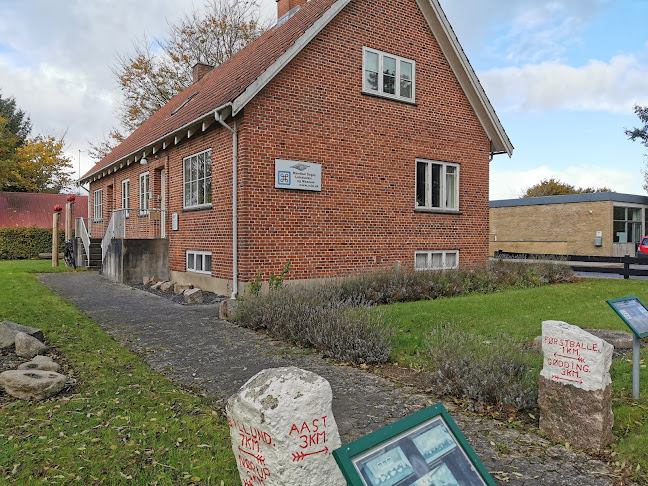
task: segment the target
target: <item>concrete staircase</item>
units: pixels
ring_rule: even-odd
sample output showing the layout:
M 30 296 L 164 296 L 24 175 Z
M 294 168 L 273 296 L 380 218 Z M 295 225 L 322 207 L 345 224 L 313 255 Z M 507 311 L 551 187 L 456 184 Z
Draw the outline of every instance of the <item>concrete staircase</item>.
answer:
M 102 251 L 101 246 L 102 238 L 90 238 L 90 247 L 89 252 L 90 256 L 90 260 L 88 263 L 87 268 L 93 270 L 101 270 L 102 264 Z

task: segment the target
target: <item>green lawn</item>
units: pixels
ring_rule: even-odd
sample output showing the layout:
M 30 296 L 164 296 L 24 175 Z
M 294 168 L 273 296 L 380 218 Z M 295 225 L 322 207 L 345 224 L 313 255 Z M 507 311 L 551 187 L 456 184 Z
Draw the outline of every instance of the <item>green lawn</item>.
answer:
M 560 320 L 585 328 L 602 328 L 629 331 L 627 327 L 605 302 L 610 299 L 636 295 L 644 302 L 648 302 L 648 281 L 634 280 L 586 279 L 577 283 L 546 286 L 529 289 L 511 290 L 489 294 L 474 294 L 468 296 L 390 305 L 382 308 L 394 330 L 394 347 L 391 359 L 401 364 L 425 368 L 429 365 L 425 357 L 426 337 L 432 328 L 450 322 L 456 326 L 489 339 L 495 339 L 501 334 L 530 340 L 541 334 L 541 324 L 543 320 Z M 638 401 L 632 399 L 632 377 L 631 354 L 613 361 L 611 372 L 613 383 L 613 411 L 615 415 L 614 430 L 617 440 L 612 449 L 620 464 L 626 461 L 626 471 L 630 464 L 639 478 L 648 476 L 648 371 L 643 363 L 648 363 L 648 347 L 642 350 L 641 397 Z
M 37 281 L 31 272 L 68 271 L 63 266 L 53 270 L 49 261 L 0 261 L 0 320 L 9 320 L 43 329 L 65 367 L 64 372 L 74 377 L 78 384 L 71 392 L 42 402 L 13 401 L 4 396 L 0 398 L 0 482 L 14 482 L 18 484 L 182 484 L 239 484 L 239 478 L 231 449 L 227 423 L 209 404 L 206 399 L 179 388 L 166 378 L 154 372 L 138 357 L 117 344 L 94 322 L 83 315 L 76 308 L 54 295 Z

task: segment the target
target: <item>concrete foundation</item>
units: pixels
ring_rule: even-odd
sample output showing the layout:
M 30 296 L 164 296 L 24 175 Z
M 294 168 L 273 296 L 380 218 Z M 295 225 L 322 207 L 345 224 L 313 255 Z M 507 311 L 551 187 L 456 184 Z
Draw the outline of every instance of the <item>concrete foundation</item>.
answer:
M 102 266 L 101 274 L 117 282 L 129 284 L 141 284 L 144 277 L 155 277 L 161 280 L 169 280 L 170 276 L 169 265 L 169 243 L 167 239 L 113 239 L 110 245 Z

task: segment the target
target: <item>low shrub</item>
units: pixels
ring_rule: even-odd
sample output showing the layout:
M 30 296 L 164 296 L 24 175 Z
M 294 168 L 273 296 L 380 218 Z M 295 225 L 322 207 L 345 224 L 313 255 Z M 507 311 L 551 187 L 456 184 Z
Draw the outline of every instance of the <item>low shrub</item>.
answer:
M 22 227 L 20 228 L 0 228 L 0 260 L 10 260 L 36 258 L 39 253 L 50 253 L 52 249 L 52 229 L 29 227 Z M 59 232 L 59 252 L 62 252 L 64 248 L 64 232 Z
M 378 363 L 387 361 L 391 350 L 391 332 L 386 324 L 381 321 L 382 313 L 374 311 L 370 313 L 367 308 L 373 306 L 393 303 L 455 296 L 475 292 L 485 293 L 512 287 L 529 287 L 569 280 L 572 274 L 568 266 L 557 264 L 536 265 L 532 264 L 504 262 L 495 262 L 479 270 L 456 270 L 417 272 L 407 271 L 398 272 L 390 271 L 341 278 L 308 286 L 291 286 L 273 285 L 265 295 L 260 294 L 261 285 L 259 275 L 252 286 L 250 294 L 240 302 L 237 320 L 242 326 L 254 329 L 264 329 L 277 338 L 308 346 L 312 346 L 334 357 L 356 363 Z
M 569 282 L 574 275 L 570 267 L 561 262 L 541 262 L 531 263 L 495 261 L 488 265 L 474 270 L 414 271 L 385 271 L 348 277 L 339 280 L 337 284 L 337 297 L 342 300 L 356 299 L 368 304 L 375 305 L 449 297 L 471 293 L 488 293 L 509 288 L 523 288 L 549 284 Z
M 315 288 L 293 287 L 276 289 L 265 295 L 252 295 L 243 300 L 239 305 L 237 320 L 241 325 L 254 329 L 264 329 L 274 336 L 292 342 L 308 346 L 312 346 L 330 356 L 355 363 L 380 363 L 388 360 L 391 349 L 391 332 L 383 325 L 378 325 L 376 321 L 381 319 L 380 313 L 370 313 L 367 307 L 359 306 L 354 302 L 331 298 L 332 287 L 324 285 Z
M 528 350 L 530 344 L 524 340 L 518 341 L 502 334 L 495 340 L 486 340 L 477 335 L 468 333 L 450 323 L 436 328 L 430 333 L 427 343 L 427 351 L 434 370 L 429 375 L 429 385 L 436 393 L 472 399 L 483 404 L 492 404 L 500 406 L 511 406 L 519 410 L 533 409 L 537 407 L 537 379 L 541 366 L 541 358 Z

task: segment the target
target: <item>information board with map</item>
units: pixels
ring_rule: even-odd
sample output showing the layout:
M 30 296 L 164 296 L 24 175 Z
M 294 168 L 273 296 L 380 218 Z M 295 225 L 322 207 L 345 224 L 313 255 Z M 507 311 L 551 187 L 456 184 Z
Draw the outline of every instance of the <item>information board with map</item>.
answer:
M 606 301 L 619 316 L 638 337 L 642 338 L 648 336 L 648 308 L 635 296 L 610 300 Z

